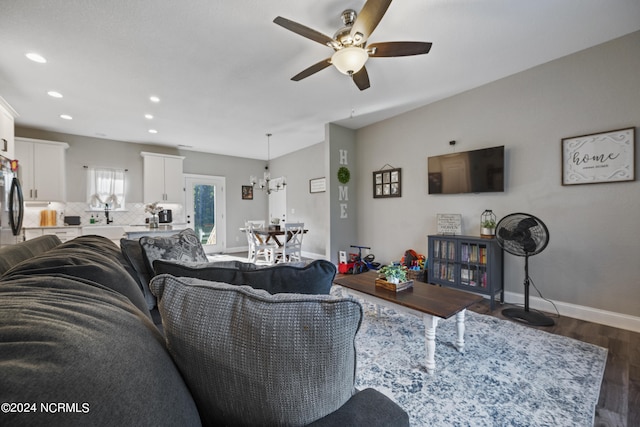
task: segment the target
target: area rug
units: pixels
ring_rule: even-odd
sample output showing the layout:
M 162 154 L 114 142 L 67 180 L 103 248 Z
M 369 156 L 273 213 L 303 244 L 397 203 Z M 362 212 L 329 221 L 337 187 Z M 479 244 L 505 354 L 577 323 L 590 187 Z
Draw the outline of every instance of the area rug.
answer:
M 424 325 L 419 317 L 382 307 L 378 318 L 373 304 L 362 301 L 365 311 L 365 318 L 356 339 L 357 353 L 357 389 L 374 388 L 391 398 L 408 412 L 412 426 L 592 426 L 607 356 L 607 350 L 587 343 L 537 330 L 517 323 L 467 311 L 464 354 L 459 353 L 452 345 L 456 336 L 455 318 L 439 321 L 436 336 L 436 373 L 430 376 L 424 367 L 425 357 Z

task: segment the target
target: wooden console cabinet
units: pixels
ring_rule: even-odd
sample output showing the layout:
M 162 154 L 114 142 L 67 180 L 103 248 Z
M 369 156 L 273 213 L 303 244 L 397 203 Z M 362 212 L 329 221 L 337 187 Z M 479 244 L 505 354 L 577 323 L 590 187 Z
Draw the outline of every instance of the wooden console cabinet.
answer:
M 432 235 L 428 238 L 428 282 L 436 284 L 489 296 L 492 311 L 495 305 L 495 297 L 499 294 L 501 303 L 504 302 L 503 271 L 503 252 L 495 239 L 488 239 L 472 236 L 456 236 Z

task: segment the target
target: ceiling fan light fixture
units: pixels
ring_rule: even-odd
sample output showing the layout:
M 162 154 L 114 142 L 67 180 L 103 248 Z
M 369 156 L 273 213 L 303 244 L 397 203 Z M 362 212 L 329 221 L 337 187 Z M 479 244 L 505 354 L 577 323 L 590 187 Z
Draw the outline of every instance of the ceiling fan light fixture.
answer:
M 331 62 L 342 74 L 351 75 L 357 73 L 365 64 L 368 58 L 367 51 L 359 47 L 346 47 L 335 52 L 331 58 Z

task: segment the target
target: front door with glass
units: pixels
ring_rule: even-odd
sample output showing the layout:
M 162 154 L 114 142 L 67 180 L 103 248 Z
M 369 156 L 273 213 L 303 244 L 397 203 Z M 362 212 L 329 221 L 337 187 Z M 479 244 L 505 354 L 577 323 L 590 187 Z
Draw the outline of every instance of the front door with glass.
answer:
M 224 194 L 225 178 L 221 177 L 197 175 L 185 175 L 186 201 L 185 213 L 188 226 L 193 229 L 203 245 L 206 253 L 222 253 L 225 248 L 225 232 L 226 228 L 225 219 L 225 199 Z

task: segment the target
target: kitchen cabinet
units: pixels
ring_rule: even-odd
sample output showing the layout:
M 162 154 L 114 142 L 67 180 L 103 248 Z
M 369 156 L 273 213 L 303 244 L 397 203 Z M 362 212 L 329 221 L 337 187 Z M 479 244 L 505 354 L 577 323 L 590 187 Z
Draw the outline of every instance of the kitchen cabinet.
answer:
M 10 159 L 15 159 L 14 141 L 15 131 L 14 120 L 17 114 L 0 96 L 0 155 Z
M 154 153 L 142 152 L 143 159 L 143 197 L 145 203 L 162 202 L 184 204 L 184 197 L 183 156 L 173 156 Z
M 24 240 L 28 240 L 44 235 L 56 235 L 63 242 L 69 241 L 76 237 L 80 236 L 80 227 L 37 227 L 35 228 L 24 228 Z
M 25 201 L 57 201 L 64 202 L 66 197 L 65 174 L 65 151 L 69 144 L 63 143 L 21 138 L 15 138 L 15 157 L 20 162 L 18 171 L 21 182 Z

